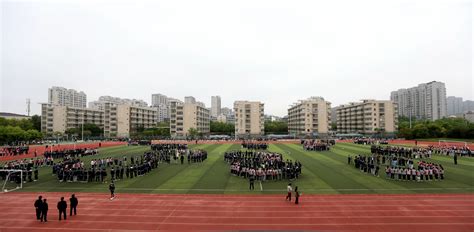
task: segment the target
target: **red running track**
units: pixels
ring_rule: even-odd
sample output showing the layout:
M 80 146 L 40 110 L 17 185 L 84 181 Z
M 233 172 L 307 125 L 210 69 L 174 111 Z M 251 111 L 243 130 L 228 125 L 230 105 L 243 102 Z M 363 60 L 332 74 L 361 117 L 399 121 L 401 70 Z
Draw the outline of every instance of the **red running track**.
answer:
M 60 196 L 69 197 L 63 193 L 10 193 L 0 194 L 0 231 L 86 231 L 175 230 L 183 231 L 198 230 L 302 230 L 339 231 L 427 231 L 431 232 L 444 231 L 474 231 L 474 194 L 445 194 L 431 195 L 427 194 L 401 195 L 302 195 L 300 205 L 284 201 L 284 195 L 249 195 L 141 194 L 117 194 L 116 200 L 110 201 L 107 194 L 99 193 L 75 193 L 79 199 L 78 216 L 68 217 L 67 221 L 58 221 L 58 213 L 55 206 Z M 33 203 L 39 194 L 49 200 L 48 223 L 36 221 Z
M 126 142 L 111 141 L 109 142 L 103 142 L 83 143 L 79 143 L 75 145 L 73 144 L 63 144 L 55 145 L 52 149 L 53 151 L 70 149 L 79 148 L 97 148 L 99 147 L 99 143 L 101 143 L 101 147 L 106 147 L 122 145 L 126 144 Z M 37 151 L 37 156 L 42 156 L 46 149 L 46 145 L 32 145 L 31 147 L 30 145 L 29 153 L 25 155 L 9 156 L 0 156 L 0 161 L 4 161 L 17 160 L 27 158 L 33 158 L 35 150 Z M 48 145 L 48 149 L 47 150 L 50 151 L 51 149 L 51 145 Z

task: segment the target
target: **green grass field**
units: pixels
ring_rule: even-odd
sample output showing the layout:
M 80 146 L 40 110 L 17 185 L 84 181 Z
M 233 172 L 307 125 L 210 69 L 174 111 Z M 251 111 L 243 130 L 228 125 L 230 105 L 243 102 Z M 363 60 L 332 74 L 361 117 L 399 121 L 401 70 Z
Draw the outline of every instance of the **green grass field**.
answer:
M 432 161 L 443 165 L 446 169 L 444 181 L 423 182 L 419 183 L 388 180 L 384 178 L 384 168 L 381 168 L 381 177 L 375 177 L 359 171 L 352 165 L 347 165 L 347 156 L 357 154 L 370 154 L 369 146 L 339 143 L 327 152 L 305 152 L 300 145 L 292 144 L 286 144 L 270 145 L 270 150 L 284 154 L 285 158 L 300 161 L 303 165 L 302 176 L 292 184 L 298 186 L 302 193 L 334 194 L 365 193 L 371 194 L 380 193 L 474 193 L 474 158 L 460 158 L 457 166 L 453 165 L 452 157 L 434 156 Z M 198 148 L 207 150 L 209 154 L 208 158 L 204 163 L 186 164 L 160 164 L 158 168 L 145 176 L 131 179 L 119 180 L 116 185 L 117 192 L 144 193 L 206 193 L 225 194 L 248 193 L 259 194 L 284 193 L 288 181 L 269 181 L 263 182 L 261 187 L 257 181 L 254 192 L 248 190 L 248 181 L 239 177 L 232 176 L 228 165 L 223 159 L 224 151 L 240 149 L 239 145 L 224 144 L 226 145 L 193 145 L 192 148 Z M 108 185 L 101 183 L 59 183 L 56 177 L 52 175 L 52 168 L 45 167 L 40 169 L 40 181 L 31 183 L 26 183 L 21 191 L 33 192 L 46 191 L 87 192 L 108 192 Z M 140 155 L 145 151 L 149 150 L 149 146 L 119 146 L 100 149 L 100 155 L 82 158 L 85 164 L 89 164 L 90 159 L 105 157 Z

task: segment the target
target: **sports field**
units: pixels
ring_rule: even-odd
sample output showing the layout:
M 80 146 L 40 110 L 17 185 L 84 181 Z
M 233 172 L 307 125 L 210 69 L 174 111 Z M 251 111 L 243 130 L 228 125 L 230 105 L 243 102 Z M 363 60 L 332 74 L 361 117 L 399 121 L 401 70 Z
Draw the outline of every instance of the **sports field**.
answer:
M 446 171 L 446 179 L 442 181 L 420 182 L 387 180 L 384 176 L 384 168 L 380 170 L 380 177 L 375 177 L 362 172 L 347 163 L 347 155 L 370 154 L 369 146 L 346 143 L 339 143 L 330 150 L 332 151 L 318 152 L 305 152 L 299 144 L 271 144 L 269 150 L 282 153 L 286 159 L 297 160 L 303 164 L 302 175 L 292 184 L 298 186 L 301 192 L 305 193 L 330 194 L 348 194 L 352 193 L 365 194 L 416 193 L 474 193 L 474 158 L 460 158 L 457 167 L 453 163 L 452 158 L 444 156 L 434 156 L 430 161 L 442 164 Z M 190 147 L 208 150 L 208 158 L 204 163 L 183 164 L 162 164 L 145 176 L 117 181 L 117 193 L 181 193 L 248 194 L 272 194 L 285 192 L 287 181 L 266 181 L 261 183 L 257 182 L 254 192 L 248 190 L 248 180 L 230 175 L 230 167 L 223 159 L 223 152 L 240 149 L 240 144 L 198 144 Z M 108 185 L 101 183 L 60 183 L 55 176 L 52 176 L 52 168 L 45 167 L 40 169 L 40 181 L 24 184 L 23 192 L 108 192 Z M 99 155 L 81 158 L 88 167 L 90 159 L 106 157 L 140 155 L 145 151 L 150 150 L 149 146 L 119 146 L 101 148 Z

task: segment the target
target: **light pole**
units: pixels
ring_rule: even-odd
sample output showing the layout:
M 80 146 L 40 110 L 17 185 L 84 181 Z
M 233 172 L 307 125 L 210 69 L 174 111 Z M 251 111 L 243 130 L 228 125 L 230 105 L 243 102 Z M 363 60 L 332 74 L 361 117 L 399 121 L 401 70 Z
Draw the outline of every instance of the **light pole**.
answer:
M 84 141 L 84 123 L 85 111 L 83 111 L 82 123 L 81 136 L 81 140 Z

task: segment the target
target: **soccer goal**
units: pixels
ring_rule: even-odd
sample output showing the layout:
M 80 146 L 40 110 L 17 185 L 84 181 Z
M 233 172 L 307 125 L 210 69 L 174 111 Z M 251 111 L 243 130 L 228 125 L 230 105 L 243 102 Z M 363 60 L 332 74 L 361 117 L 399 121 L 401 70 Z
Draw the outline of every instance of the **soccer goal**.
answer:
M 462 141 L 445 140 L 439 140 L 438 143 L 439 146 L 449 146 L 464 147 L 468 145 L 468 142 Z
M 24 178 L 23 174 L 23 170 L 15 169 L 0 169 L 0 179 L 2 184 L 2 188 L 1 193 L 4 193 L 14 191 L 23 187 L 23 182 Z

